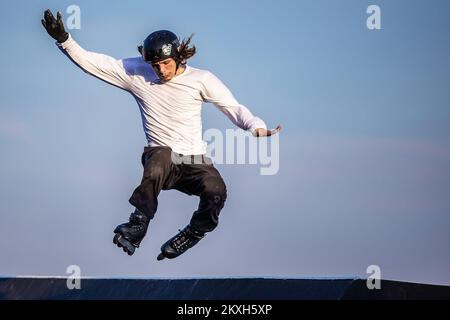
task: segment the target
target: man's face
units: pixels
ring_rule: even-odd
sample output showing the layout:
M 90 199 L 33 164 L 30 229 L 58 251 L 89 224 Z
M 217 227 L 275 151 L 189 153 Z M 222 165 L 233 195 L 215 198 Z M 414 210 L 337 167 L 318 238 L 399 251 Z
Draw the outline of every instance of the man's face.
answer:
M 159 78 L 162 81 L 167 82 L 165 81 L 170 81 L 176 74 L 176 63 L 174 59 L 172 58 L 167 58 L 167 59 L 160 61 L 151 63 L 152 66 L 156 74 Z

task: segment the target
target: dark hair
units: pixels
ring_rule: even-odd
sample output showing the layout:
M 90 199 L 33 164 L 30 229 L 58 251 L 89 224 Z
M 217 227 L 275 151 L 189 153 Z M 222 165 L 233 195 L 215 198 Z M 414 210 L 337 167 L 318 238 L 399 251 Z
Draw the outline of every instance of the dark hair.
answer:
M 191 46 L 191 48 L 189 45 L 194 34 L 193 33 L 190 37 L 181 41 L 180 45 L 178 49 L 178 55 L 177 62 L 181 64 L 185 64 L 188 59 L 195 55 L 196 51 L 196 47 L 195 46 Z

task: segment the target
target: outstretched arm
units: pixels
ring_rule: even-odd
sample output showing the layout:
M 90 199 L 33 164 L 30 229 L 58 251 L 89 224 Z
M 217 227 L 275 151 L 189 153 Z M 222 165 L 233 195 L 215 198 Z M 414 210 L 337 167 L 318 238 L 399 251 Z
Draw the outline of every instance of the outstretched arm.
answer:
M 117 60 L 106 55 L 87 51 L 80 46 L 65 30 L 60 11 L 57 14 L 56 20 L 50 10 L 45 10 L 44 17 L 41 21 L 48 34 L 57 41 L 57 46 L 77 65 L 86 72 L 108 83 L 125 90 L 129 90 L 130 82 L 131 77 L 127 73 L 121 60 Z
M 281 127 L 279 124 L 275 130 L 267 130 L 267 127 L 264 121 L 258 117 L 254 116 L 248 108 L 238 103 L 228 88 L 215 76 L 212 73 L 208 72 L 203 82 L 204 88 L 202 94 L 205 101 L 212 103 L 221 111 L 236 125 L 242 129 L 251 132 L 256 137 L 270 136 L 280 131 Z

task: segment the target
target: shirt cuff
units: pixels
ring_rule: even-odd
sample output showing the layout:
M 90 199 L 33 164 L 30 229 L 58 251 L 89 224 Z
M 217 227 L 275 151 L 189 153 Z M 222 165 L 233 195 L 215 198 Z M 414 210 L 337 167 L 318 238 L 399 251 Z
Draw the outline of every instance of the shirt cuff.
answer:
M 251 132 L 254 137 L 256 133 L 256 129 L 262 128 L 267 130 L 267 127 L 264 121 L 261 119 L 257 117 L 256 116 L 253 122 L 248 130 L 249 131 Z
M 69 32 L 69 36 L 67 40 L 62 43 L 60 43 L 56 41 L 55 44 L 60 48 L 64 50 L 68 48 L 74 41 L 74 40 L 71 36 Z

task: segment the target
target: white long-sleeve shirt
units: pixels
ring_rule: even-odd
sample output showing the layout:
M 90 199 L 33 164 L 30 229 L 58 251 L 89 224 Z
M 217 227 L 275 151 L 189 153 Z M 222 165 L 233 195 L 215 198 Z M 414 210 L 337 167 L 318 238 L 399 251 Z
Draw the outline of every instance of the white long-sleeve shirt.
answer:
M 248 130 L 252 132 L 258 128 L 267 128 L 263 120 L 255 116 L 244 106 L 238 103 L 226 86 L 215 76 L 211 72 L 191 67 L 187 64 L 185 71 L 167 82 L 161 83 L 151 66 L 140 57 L 117 60 L 106 55 L 85 51 L 70 35 L 67 41 L 56 44 L 73 62 L 86 72 L 108 83 L 130 92 L 137 101 L 141 114 L 144 130 L 149 146 L 170 146 L 174 152 L 187 155 L 205 154 L 207 145 L 202 138 L 201 106 L 203 102 L 211 102 L 221 111 L 236 125 L 244 130 Z

